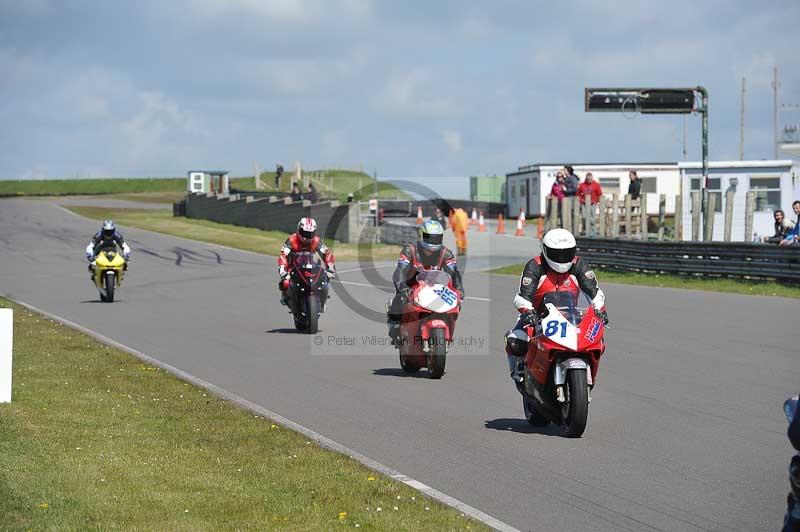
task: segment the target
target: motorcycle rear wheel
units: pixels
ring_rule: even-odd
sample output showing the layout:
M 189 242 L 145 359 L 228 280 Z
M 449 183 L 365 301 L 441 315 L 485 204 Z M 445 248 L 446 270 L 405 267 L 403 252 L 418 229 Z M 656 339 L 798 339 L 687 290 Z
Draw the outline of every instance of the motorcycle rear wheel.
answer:
M 427 356 L 427 363 L 429 374 L 429 378 L 434 379 L 440 379 L 443 375 L 445 370 L 446 356 L 446 344 L 445 329 L 436 328 L 431 330 L 430 341 L 433 345 L 430 346 L 430 350 Z
M 533 400 L 523 395 L 523 408 L 526 419 L 531 426 L 538 427 L 543 427 L 549 425 L 549 420 L 537 411 Z
M 115 278 L 115 274 L 104 274 L 104 280 L 106 296 L 105 301 L 110 303 L 114 301 Z
M 399 357 L 402 370 L 406 373 L 413 374 L 419 371 L 420 367 L 414 364 L 407 361 L 406 357 L 402 354 L 400 354 Z
M 582 369 L 580 370 L 569 370 L 567 376 L 567 381 L 569 397 L 569 402 L 565 405 L 566 413 L 562 428 L 562 432 L 566 437 L 575 438 L 581 437 L 585 430 L 588 417 L 588 387 L 586 370 Z

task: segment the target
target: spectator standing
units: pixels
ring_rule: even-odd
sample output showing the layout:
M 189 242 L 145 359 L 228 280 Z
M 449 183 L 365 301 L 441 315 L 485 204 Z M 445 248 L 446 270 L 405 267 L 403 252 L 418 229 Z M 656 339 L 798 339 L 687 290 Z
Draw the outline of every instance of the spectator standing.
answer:
M 774 212 L 774 224 L 775 234 L 771 237 L 764 236 L 763 241 L 767 243 L 778 244 L 786 238 L 791 232 L 795 224 L 785 217 L 785 212 L 779 209 Z
M 275 180 L 275 187 L 277 191 L 280 187 L 280 180 L 284 171 L 284 170 L 281 164 L 277 164 L 279 165 L 276 165 Z
M 551 196 L 557 198 L 558 220 L 558 225 L 562 227 L 562 207 L 563 199 L 565 196 L 565 177 L 563 171 L 558 171 L 556 175 L 556 180 L 551 189 Z
M 581 215 L 586 220 L 586 209 L 589 209 L 589 221 L 585 230 L 586 235 L 591 237 L 595 236 L 595 222 L 596 212 L 595 207 L 599 202 L 599 200 L 602 195 L 602 190 L 599 184 L 595 181 L 591 172 L 586 174 L 585 181 L 579 185 L 577 192 L 581 206 Z
M 634 169 L 629 172 L 629 177 L 630 181 L 628 189 L 628 195 L 630 195 L 632 200 L 636 200 L 640 198 L 641 192 L 641 181 L 639 180 L 637 172 Z
M 572 197 L 577 195 L 577 190 L 579 186 L 580 180 L 574 173 L 572 166 L 564 166 L 564 174 L 565 178 L 564 181 L 565 197 Z
M 779 244 L 783 246 L 788 245 L 800 245 L 800 200 L 797 200 L 792 203 L 792 207 L 795 214 L 797 218 L 795 224 L 793 228 L 787 235 Z
M 292 182 L 292 187 L 290 196 L 293 203 L 294 202 L 301 201 L 303 198 L 302 192 L 296 182 L 294 182 L 293 184 Z
M 309 182 L 307 194 L 305 199 L 309 200 L 313 203 L 317 203 L 317 202 L 319 198 L 317 191 L 313 183 Z
M 442 225 L 443 229 L 447 229 L 447 220 L 443 213 L 441 209 L 437 207 L 434 211 L 432 218 L 433 219 L 437 221 Z

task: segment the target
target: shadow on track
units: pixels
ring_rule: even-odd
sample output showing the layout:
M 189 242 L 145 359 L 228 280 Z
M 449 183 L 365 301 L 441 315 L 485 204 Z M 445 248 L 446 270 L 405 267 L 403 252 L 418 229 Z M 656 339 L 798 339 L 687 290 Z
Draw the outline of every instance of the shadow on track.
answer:
M 403 368 L 381 368 L 373 370 L 373 375 L 382 376 L 402 377 L 407 378 L 407 377 L 429 379 L 428 372 L 423 369 L 416 373 L 408 373 L 401 369 Z
M 523 418 L 500 418 L 492 420 L 485 421 L 485 428 L 501 431 L 529 434 L 538 434 L 548 436 L 561 436 L 560 428 L 552 424 L 543 427 L 535 427 L 531 425 Z
M 269 334 L 293 334 L 300 335 L 305 333 L 298 331 L 294 328 L 277 328 L 273 329 L 264 331 Z

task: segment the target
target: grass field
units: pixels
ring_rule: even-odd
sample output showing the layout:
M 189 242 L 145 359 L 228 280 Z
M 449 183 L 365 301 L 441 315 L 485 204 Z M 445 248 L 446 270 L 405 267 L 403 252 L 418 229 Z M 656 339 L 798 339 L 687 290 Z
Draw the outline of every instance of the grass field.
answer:
M 126 226 L 134 227 L 200 241 L 224 245 L 231 247 L 276 256 L 289 234 L 279 231 L 268 231 L 182 217 L 173 217 L 171 212 L 143 209 L 111 209 L 99 207 L 68 207 L 72 212 L 96 220 L 111 218 L 119 225 L 123 235 Z M 401 247 L 381 244 L 365 244 L 359 245 L 332 241 L 327 243 L 333 251 L 337 261 L 356 261 L 361 253 L 375 260 L 395 260 Z
M 175 178 L 117 178 L 95 179 L 33 180 L 0 180 L 0 196 L 51 196 L 74 195 L 114 195 L 118 198 L 136 201 L 161 202 L 167 203 L 177 201 L 186 194 L 186 177 Z M 356 199 L 363 199 L 370 196 L 374 189 L 374 178 L 362 172 L 343 170 L 318 170 L 310 173 L 321 195 L 343 200 L 347 198 L 348 193 L 354 192 Z M 278 190 L 288 192 L 294 177 L 290 174 L 284 174 L 279 189 L 274 188 L 274 173 L 266 172 L 260 175 L 266 191 Z M 399 190 L 389 183 L 378 182 L 379 197 L 409 197 L 404 192 Z M 231 178 L 230 186 L 235 189 L 255 191 L 255 179 L 250 177 Z
M 301 435 L 237 407 L 142 361 L 0 298 L 0 307 L 14 308 L 14 386 L 12 403 L 0 405 L 0 530 L 146 530 L 195 531 L 210 530 L 332 530 L 337 529 L 388 530 L 485 530 L 481 525 L 341 455 L 323 449 Z
M 640 285 L 698 290 L 754 295 L 800 298 L 800 287 L 784 285 L 776 282 L 739 280 L 722 278 L 714 279 L 693 278 L 685 276 L 658 274 L 648 274 L 628 272 L 618 272 L 606 270 L 600 270 L 597 275 L 600 282 Z M 486 273 L 513 275 L 518 277 L 525 264 L 518 264 L 490 270 Z

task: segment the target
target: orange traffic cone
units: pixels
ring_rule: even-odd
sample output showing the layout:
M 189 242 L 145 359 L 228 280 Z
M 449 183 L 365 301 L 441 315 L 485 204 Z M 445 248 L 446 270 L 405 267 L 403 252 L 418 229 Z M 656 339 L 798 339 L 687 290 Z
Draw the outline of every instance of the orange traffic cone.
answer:
M 486 232 L 487 230 L 485 224 L 484 214 L 482 210 L 479 215 L 478 230 L 480 232 Z
M 517 226 L 515 234 L 515 236 L 524 236 L 524 230 L 525 218 L 524 211 L 521 211 L 517 221 Z
M 474 207 L 471 216 L 470 225 L 477 226 L 478 224 L 478 218 L 477 211 Z
M 543 238 L 544 230 L 544 225 L 543 218 L 539 217 L 541 218 L 538 218 L 537 229 L 537 239 L 541 240 Z
M 420 225 L 424 223 L 423 215 L 421 206 L 419 206 L 418 209 L 417 217 L 416 221 L 417 225 Z
M 502 214 L 500 214 L 498 218 L 498 225 L 497 229 L 496 234 L 505 234 L 505 225 L 504 218 Z

